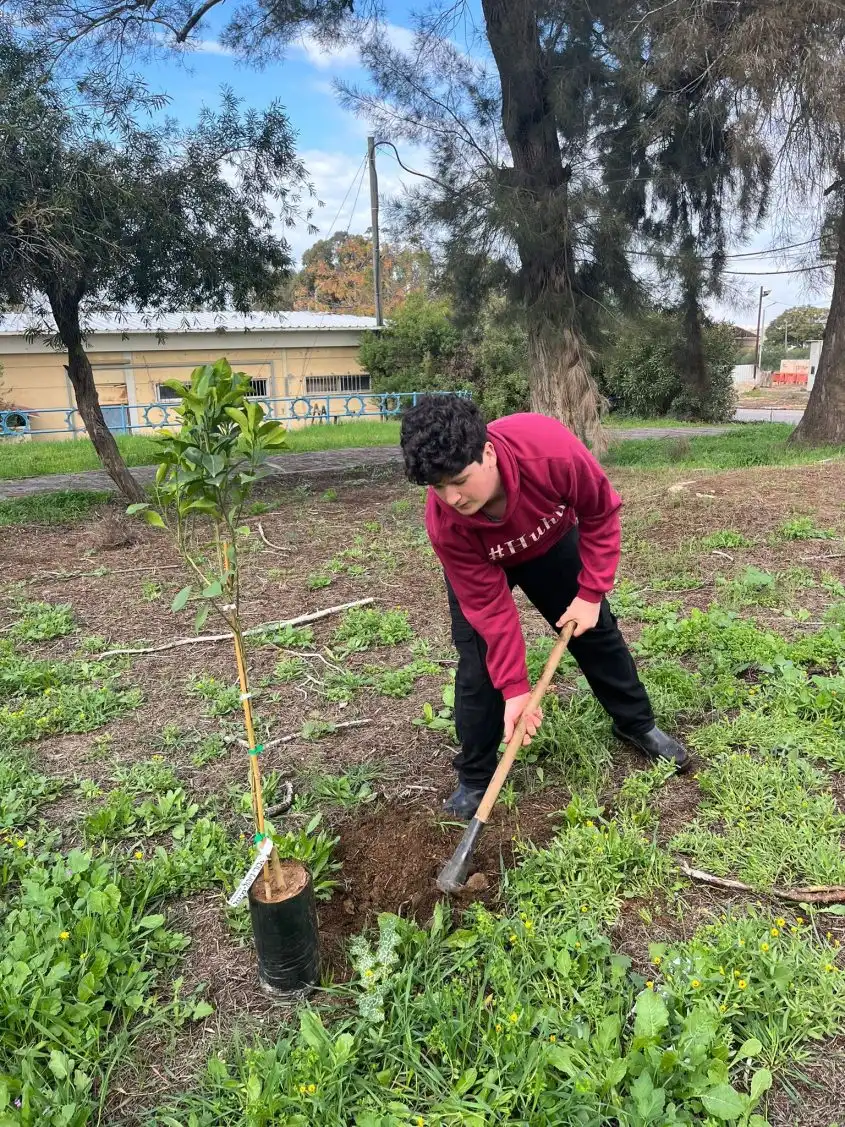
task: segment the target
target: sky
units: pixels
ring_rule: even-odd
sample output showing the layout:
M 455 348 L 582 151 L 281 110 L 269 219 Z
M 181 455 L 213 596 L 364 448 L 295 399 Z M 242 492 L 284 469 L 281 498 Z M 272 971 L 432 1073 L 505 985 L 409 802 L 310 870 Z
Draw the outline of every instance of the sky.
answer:
M 151 87 L 170 95 L 169 113 L 189 125 L 204 104 L 215 105 L 221 86 L 228 85 L 250 106 L 261 109 L 277 98 L 284 105 L 298 138 L 298 148 L 322 205 L 315 207 L 312 221 L 319 231 L 310 235 L 304 222 L 284 232 L 297 262 L 307 246 L 339 229 L 362 233 L 371 226 L 369 192 L 365 163 L 368 123 L 342 108 L 333 86 L 334 79 L 363 84 L 368 80 L 354 47 L 341 44 L 327 51 L 307 36 L 291 45 L 284 60 L 260 70 L 238 61 L 219 44 L 213 22 L 203 26 L 201 46 L 176 65 L 172 55 L 144 66 L 143 71 Z M 730 247 L 731 253 L 746 256 L 729 260 L 728 270 L 740 272 L 726 275 L 730 290 L 711 306 L 712 315 L 754 328 L 756 324 L 760 286 L 771 292 L 762 300 L 766 323 L 795 304 L 829 305 L 831 286 L 823 284 L 826 272 L 778 273 L 758 277 L 756 272 L 779 271 L 806 264 L 806 248 L 797 248 L 780 255 L 765 254 L 769 249 L 795 243 L 810 237 L 800 232 L 783 235 L 777 217 L 745 244 Z M 378 155 L 379 188 L 382 206 L 414 180 L 398 166 L 389 150 L 381 149 Z M 411 13 L 413 5 L 400 0 L 388 0 L 386 8 L 390 36 L 395 46 L 411 46 Z M 426 152 L 398 142 L 399 151 L 408 167 L 426 170 Z

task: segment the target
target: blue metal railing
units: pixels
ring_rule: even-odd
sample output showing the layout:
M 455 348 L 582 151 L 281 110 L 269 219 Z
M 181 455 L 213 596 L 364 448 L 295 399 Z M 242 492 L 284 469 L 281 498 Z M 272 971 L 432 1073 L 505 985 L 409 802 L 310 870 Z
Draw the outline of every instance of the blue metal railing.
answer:
M 359 393 L 337 393 L 281 398 L 249 397 L 263 405 L 268 416 L 283 422 L 327 423 L 377 417 L 383 421 L 399 417 L 405 408 L 415 404 L 423 394 L 455 394 L 467 398 L 471 393 L 464 391 L 455 393 L 437 392 Z M 77 409 L 55 408 L 43 410 L 13 409 L 0 411 L 0 438 L 27 435 L 85 435 L 85 429 Z M 104 405 L 107 421 L 115 432 L 128 433 L 179 426 L 178 399 L 147 404 Z M 120 411 L 122 422 L 117 426 L 111 420 L 111 413 Z M 39 425 L 41 421 L 52 422 L 60 419 L 63 425 L 53 427 Z

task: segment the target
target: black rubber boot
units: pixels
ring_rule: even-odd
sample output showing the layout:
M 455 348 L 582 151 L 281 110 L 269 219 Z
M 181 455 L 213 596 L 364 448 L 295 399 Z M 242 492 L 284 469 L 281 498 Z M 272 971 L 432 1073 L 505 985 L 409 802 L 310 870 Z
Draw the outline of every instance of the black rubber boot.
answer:
M 469 821 L 474 815 L 486 790 L 485 786 L 475 787 L 460 783 L 456 791 L 443 802 L 443 813 L 461 820 Z
M 616 738 L 633 746 L 652 759 L 674 762 L 677 772 L 682 773 L 688 770 L 691 764 L 691 759 L 685 747 L 673 737 L 665 733 L 656 726 L 642 736 L 632 736 L 622 732 L 614 723 L 612 732 Z

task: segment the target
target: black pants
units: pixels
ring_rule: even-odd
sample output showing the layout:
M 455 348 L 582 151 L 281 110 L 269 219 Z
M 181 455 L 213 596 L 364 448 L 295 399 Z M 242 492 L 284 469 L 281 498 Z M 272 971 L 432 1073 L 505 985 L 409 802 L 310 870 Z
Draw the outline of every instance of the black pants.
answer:
M 473 786 L 486 785 L 494 773 L 503 732 L 504 701 L 500 692 L 493 687 L 486 665 L 486 643 L 466 619 L 447 580 L 453 639 L 459 656 L 455 687 L 455 720 L 461 750 L 453 762 L 461 781 Z M 621 730 L 638 737 L 654 727 L 654 715 L 646 690 L 639 679 L 633 659 L 606 600 L 602 601 L 598 625 L 570 643 L 569 648 L 599 701 Z M 519 587 L 552 627 L 577 595 L 581 562 L 578 550 L 578 533 L 575 527 L 542 556 L 507 570 L 509 585 Z

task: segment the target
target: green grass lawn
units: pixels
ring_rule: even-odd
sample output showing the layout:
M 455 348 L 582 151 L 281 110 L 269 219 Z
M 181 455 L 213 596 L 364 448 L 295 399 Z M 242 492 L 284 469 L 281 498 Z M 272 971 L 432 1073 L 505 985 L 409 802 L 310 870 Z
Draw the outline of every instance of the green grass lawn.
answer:
M 793 425 L 780 423 L 751 423 L 738 426 L 727 434 L 715 436 L 697 436 L 693 433 L 688 437 L 669 439 L 637 439 L 614 443 L 602 460 L 607 466 L 655 469 L 671 467 L 729 469 L 763 465 L 803 464 L 845 455 L 845 449 L 834 447 L 809 448 L 789 445 L 788 439 L 793 429 Z
M 70 439 L 54 441 L 36 441 L 25 443 L 0 443 L 0 480 L 12 480 L 56 473 L 71 473 L 100 469 L 101 465 L 89 439 Z M 396 444 L 399 440 L 399 421 L 362 421 L 331 425 L 319 425 L 288 431 L 286 454 L 320 450 Z M 148 465 L 158 461 L 158 446 L 155 437 L 144 435 L 117 436 L 118 446 L 128 466 Z

